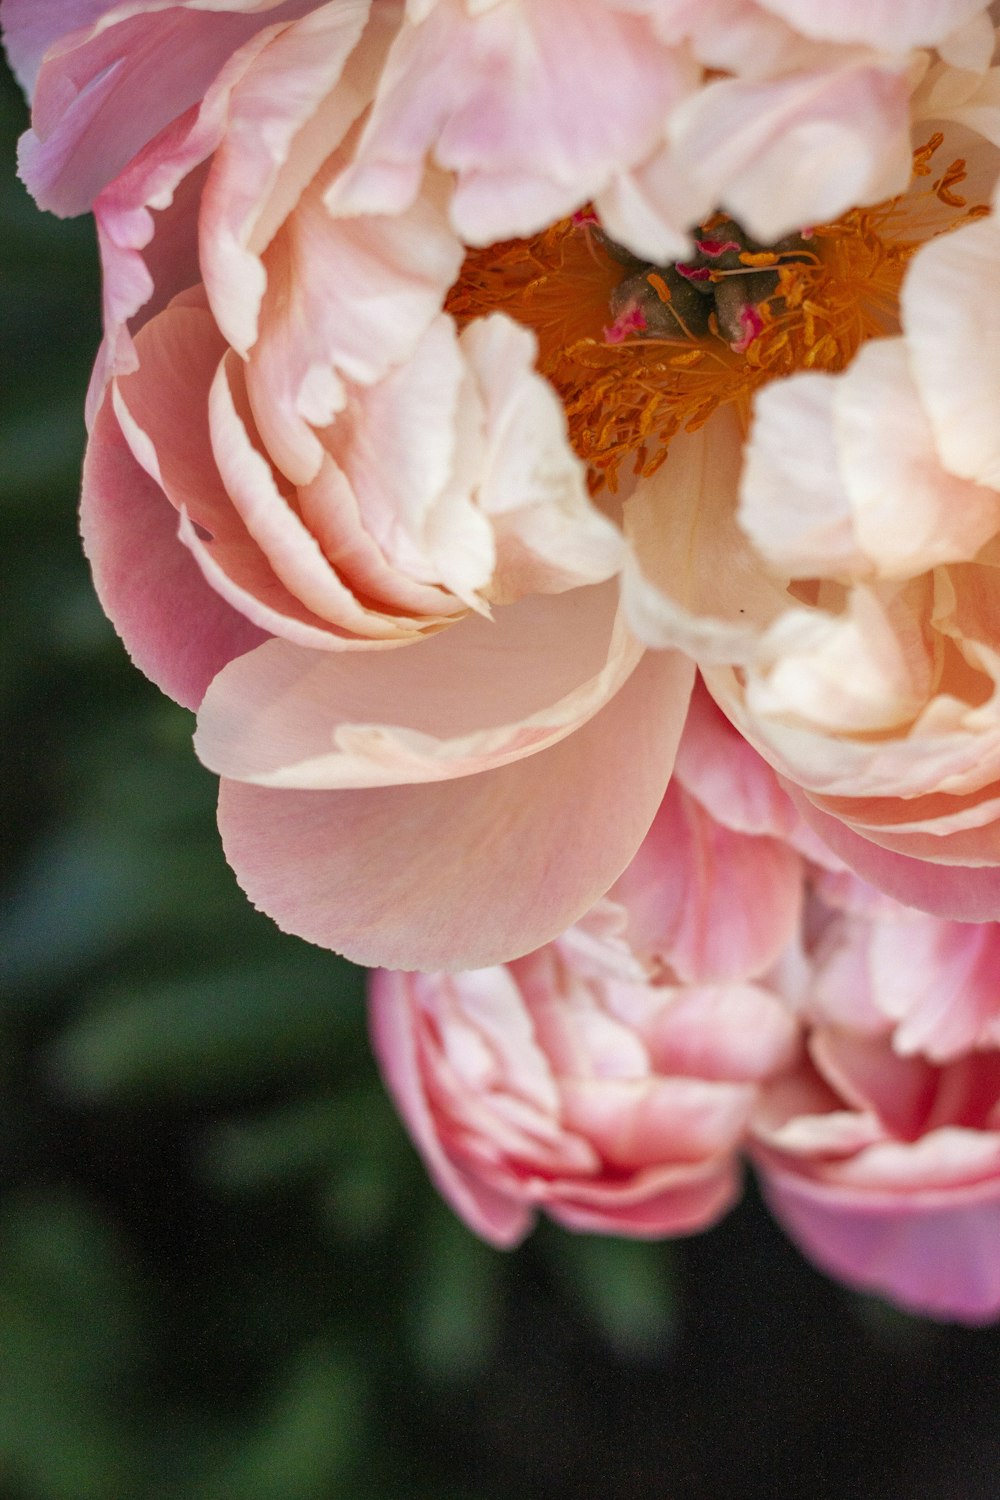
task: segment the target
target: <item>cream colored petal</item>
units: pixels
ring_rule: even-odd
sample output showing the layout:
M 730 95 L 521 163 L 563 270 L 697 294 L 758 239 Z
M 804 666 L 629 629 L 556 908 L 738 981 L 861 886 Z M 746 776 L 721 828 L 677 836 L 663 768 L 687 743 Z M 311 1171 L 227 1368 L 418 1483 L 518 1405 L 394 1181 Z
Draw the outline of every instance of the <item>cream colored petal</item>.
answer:
M 1000 491 L 954 477 L 941 467 L 928 427 L 926 414 L 911 376 L 907 345 L 903 339 L 876 340 L 863 347 L 844 376 L 835 381 L 832 414 L 841 474 L 849 497 L 857 541 L 883 577 L 908 577 L 946 562 L 970 559 L 995 533 L 1000 522 Z
M 958 476 L 1000 490 L 1000 423 L 997 419 L 1000 389 L 1000 224 L 994 215 L 927 243 L 913 261 L 903 287 L 901 302 L 904 330 L 911 355 L 912 372 L 944 466 Z
M 564 412 L 551 386 L 533 370 L 537 346 L 533 335 L 500 313 L 471 323 L 460 337 L 460 346 L 478 386 L 484 412 L 485 448 L 477 491 L 477 505 L 493 526 L 497 549 L 496 569 L 488 591 L 491 602 L 507 602 L 530 592 L 552 592 L 603 580 L 619 569 L 623 551 L 621 535 L 590 501 L 584 466 L 569 447 Z
M 851 591 L 844 613 L 835 616 L 820 610 L 790 609 L 768 632 L 763 648 L 769 664 L 758 669 L 747 685 L 747 701 L 751 714 L 782 719 L 846 734 L 884 730 L 909 723 L 923 707 L 932 686 L 933 662 L 911 616 L 896 600 L 860 586 Z
M 749 661 L 754 655 L 761 629 L 779 616 L 788 604 L 784 590 L 767 577 L 752 546 L 738 528 L 735 517 L 742 435 L 736 415 L 723 409 L 699 432 L 679 434 L 672 442 L 668 459 L 652 478 L 641 481 L 625 507 L 625 531 L 630 550 L 623 570 L 622 591 L 627 615 L 635 633 L 651 647 L 675 646 L 701 661 Z
M 291 649 L 276 640 L 244 658 L 216 678 L 205 701 L 196 741 L 199 756 L 218 773 L 258 784 L 293 788 L 362 787 L 450 779 L 529 756 L 573 732 L 614 696 L 635 667 L 642 651 L 616 618 L 616 588 L 608 584 L 556 596 L 534 596 L 498 611 L 494 622 L 471 616 L 440 634 L 397 652 L 380 653 L 380 660 L 338 654 L 339 667 L 329 670 L 321 653 Z
M 827 374 L 803 373 L 773 384 L 758 392 L 740 485 L 739 524 L 771 566 L 793 578 L 863 576 L 871 572 L 871 563 L 859 547 L 849 497 L 844 486 L 833 413 L 838 382 Z

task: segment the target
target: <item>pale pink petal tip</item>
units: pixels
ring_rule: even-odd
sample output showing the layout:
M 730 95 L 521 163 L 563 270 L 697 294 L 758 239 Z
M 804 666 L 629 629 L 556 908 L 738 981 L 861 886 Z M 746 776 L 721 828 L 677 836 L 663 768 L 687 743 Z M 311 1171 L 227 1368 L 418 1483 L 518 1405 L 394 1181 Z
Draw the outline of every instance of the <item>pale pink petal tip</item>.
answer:
M 1000 1184 L 986 1200 L 925 1208 L 901 1198 L 900 1204 L 866 1209 L 861 1194 L 853 1205 L 823 1201 L 822 1191 L 783 1173 L 777 1174 L 764 1170 L 765 1193 L 773 1211 L 803 1251 L 826 1272 L 864 1291 L 879 1294 L 913 1312 L 948 1321 L 976 1324 L 994 1322 L 1000 1315 Z

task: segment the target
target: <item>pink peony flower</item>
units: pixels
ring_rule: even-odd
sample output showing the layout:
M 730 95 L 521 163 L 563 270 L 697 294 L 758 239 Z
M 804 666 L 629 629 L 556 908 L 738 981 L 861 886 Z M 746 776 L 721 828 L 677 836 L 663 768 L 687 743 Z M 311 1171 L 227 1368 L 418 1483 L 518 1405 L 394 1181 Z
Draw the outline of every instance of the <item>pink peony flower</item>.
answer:
M 811 945 L 809 979 L 801 990 L 799 1014 L 807 1029 L 807 1044 L 798 1067 L 764 1089 L 754 1124 L 752 1153 L 774 1212 L 803 1249 L 825 1269 L 855 1285 L 881 1293 L 919 1312 L 976 1323 L 1000 1316 L 1000 1265 L 996 1251 L 1000 1229 L 1000 1004 L 996 984 L 1000 927 L 947 922 L 903 908 L 855 883 L 846 907 L 838 912 L 818 898 L 811 920 L 820 928 Z
M 568 962 L 558 942 L 510 965 L 449 975 L 377 971 L 371 981 L 372 1036 L 387 1083 L 439 1190 L 470 1227 L 496 1245 L 512 1245 L 524 1237 L 538 1208 L 571 1228 L 646 1237 L 689 1233 L 708 1226 L 730 1206 L 739 1185 L 737 1153 L 763 1075 L 787 1059 L 796 1030 L 776 999 L 757 985 L 679 986 L 591 975 Z
M 289 930 L 367 962 L 432 968 L 490 964 L 550 941 L 605 893 L 633 857 L 663 800 L 697 662 L 732 722 L 782 772 L 813 829 L 875 882 L 934 911 L 978 919 L 1000 913 L 994 807 L 998 746 L 989 576 L 998 520 L 992 346 L 999 125 L 990 13 L 972 0 L 831 6 L 808 0 L 68 0 L 60 6 L 3 0 L 8 47 L 34 102 L 21 170 L 41 204 L 63 214 L 94 208 L 105 271 L 105 340 L 93 378 L 83 531 L 100 597 L 140 667 L 199 716 L 197 751 L 222 778 L 220 822 L 227 854 L 248 894 Z M 683 778 L 657 825 L 666 844 L 697 823 Z
M 697 1232 L 726 1211 L 738 1191 L 740 1153 L 749 1154 L 775 1214 L 808 1256 L 837 1278 L 933 1316 L 979 1323 L 1000 1316 L 997 1234 L 1000 1224 L 1000 925 L 952 923 L 903 906 L 867 885 L 819 847 L 766 764 L 731 730 L 699 687 L 664 804 L 632 864 L 596 907 L 552 944 L 505 966 L 456 974 L 375 973 L 370 984 L 371 1037 L 387 1084 L 439 1191 L 474 1231 L 501 1247 L 520 1241 L 540 1209 L 573 1229 L 653 1237 Z
M 734 759 L 726 790 L 712 771 L 701 775 L 725 731 L 707 701 L 700 699 L 679 756 L 677 778 L 635 862 L 600 904 L 557 941 L 509 965 L 456 974 L 375 973 L 370 984 L 371 1035 L 387 1083 L 440 1192 L 473 1229 L 495 1244 L 508 1246 L 525 1236 L 537 1208 L 572 1228 L 644 1236 L 688 1233 L 712 1223 L 731 1204 L 740 1184 L 737 1154 L 764 1081 L 794 1064 L 798 1024 L 762 976 L 796 934 L 804 860 L 774 835 L 791 811 L 767 767 L 745 748 Z M 738 886 L 736 921 L 723 925 L 714 918 Z M 674 841 L 672 859 L 662 859 L 668 841 Z

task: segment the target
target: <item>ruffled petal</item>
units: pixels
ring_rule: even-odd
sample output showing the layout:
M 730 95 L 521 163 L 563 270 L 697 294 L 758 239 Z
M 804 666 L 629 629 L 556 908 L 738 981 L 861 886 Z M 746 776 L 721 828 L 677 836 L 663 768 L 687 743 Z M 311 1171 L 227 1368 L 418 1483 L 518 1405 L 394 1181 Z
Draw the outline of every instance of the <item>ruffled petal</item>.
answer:
M 902 1194 L 895 1204 L 880 1201 L 869 1206 L 861 1191 L 845 1202 L 843 1195 L 828 1192 L 822 1184 L 783 1170 L 769 1159 L 761 1164 L 766 1197 L 773 1211 L 805 1253 L 828 1272 L 862 1289 L 877 1292 L 918 1312 L 948 1320 L 975 1323 L 991 1321 L 1000 1311 L 1000 1259 L 995 1251 L 1000 1238 L 1000 1185 L 992 1183 L 988 1195 L 966 1202 L 958 1192 L 951 1203 L 944 1199 L 935 1207 L 909 1204 Z
M 801 904 L 802 864 L 794 849 L 775 839 L 749 836 L 726 829 L 672 783 L 643 846 L 611 894 L 629 913 L 629 940 L 635 951 L 667 966 L 667 970 L 686 982 L 745 979 L 760 974 L 777 959 L 796 929 Z
M 686 1235 L 704 1230 L 723 1216 L 739 1196 L 741 1185 L 739 1169 L 734 1159 L 728 1156 L 703 1162 L 651 1168 L 621 1181 L 561 1182 L 545 1185 L 545 1209 L 552 1218 L 574 1230 L 646 1238 Z
M 1000 491 L 1000 429 L 995 418 L 1000 390 L 1000 280 L 995 271 L 1000 258 L 1000 222 L 992 216 L 928 243 L 916 256 L 903 287 L 901 301 L 905 335 L 912 354 L 913 375 L 944 466 L 961 477 Z
M 305 192 L 262 258 L 267 281 L 259 323 L 261 333 L 251 352 L 246 379 L 258 424 L 272 458 L 290 480 L 301 485 L 313 479 L 325 455 L 317 430 L 326 427 L 346 402 L 344 380 L 370 385 L 413 354 L 419 340 L 438 313 L 445 293 L 459 270 L 462 249 L 447 225 L 441 191 L 427 190 L 406 213 L 390 217 L 331 218 L 322 200 L 330 165 Z
M 1000 870 L 996 866 L 974 867 L 933 862 L 892 852 L 861 836 L 840 820 L 822 812 L 809 801 L 808 797 L 789 786 L 789 790 L 802 815 L 837 855 L 868 882 L 901 902 L 940 917 L 966 922 L 1000 921 Z
M 235 4 L 206 11 L 188 0 L 168 4 L 148 2 L 142 5 L 124 3 L 106 9 L 85 28 L 62 38 L 47 53 L 34 89 L 33 128 L 22 140 L 20 161 L 24 180 L 40 205 L 64 216 L 87 211 L 97 194 L 161 129 L 201 99 L 228 58 L 265 27 L 280 25 L 312 8 L 312 0 L 284 0 L 279 4 Z
M 363 962 L 405 968 L 476 968 L 521 954 L 551 939 L 603 895 L 635 851 L 652 819 L 668 778 L 691 687 L 691 665 L 678 657 L 649 654 L 607 706 L 576 732 L 539 754 L 457 781 L 344 792 L 289 792 L 224 780 L 220 800 L 220 825 L 228 858 L 249 896 L 285 929 Z
M 747 661 L 754 656 L 762 627 L 783 614 L 788 604 L 786 591 L 762 571 L 758 555 L 736 523 L 735 500 L 742 456 L 740 423 L 733 412 L 725 408 L 696 433 L 679 433 L 671 442 L 669 456 L 653 477 L 641 481 L 625 505 L 624 524 L 630 551 L 623 568 L 622 595 L 631 626 L 640 639 L 653 647 L 676 646 L 701 663 Z
M 354 68 L 361 76 L 340 87 L 346 66 L 364 31 L 372 0 L 339 0 L 339 4 L 314 6 L 297 24 L 275 34 L 232 96 L 226 132 L 216 152 L 202 196 L 199 219 L 201 264 L 212 310 L 228 343 L 244 356 L 257 336 L 257 316 L 266 276 L 258 256 L 304 182 L 281 182 L 298 137 L 319 119 L 322 127 L 312 148 L 299 146 L 307 161 L 295 163 L 295 177 L 306 177 L 339 145 L 347 129 L 368 102 L 377 66 Z M 383 49 L 376 45 L 374 65 Z
M 670 121 L 669 134 L 680 168 L 692 177 L 698 189 L 726 208 L 752 234 L 767 243 L 805 225 L 828 222 L 855 205 L 880 201 L 905 190 L 911 176 L 908 88 L 904 72 L 860 63 L 821 71 L 796 70 L 791 76 L 759 82 L 729 78 L 708 84 L 677 108 Z
M 700 677 L 695 687 L 675 767 L 675 776 L 688 794 L 703 805 L 714 818 L 728 828 L 741 833 L 786 838 L 796 831 L 797 814 L 771 767 L 738 732 L 712 700 Z
M 983 0 L 839 0 L 836 5 L 823 4 L 823 0 L 757 0 L 762 8 L 775 14 L 807 36 L 824 41 L 863 44 L 890 52 L 935 45 L 984 9 Z
M 105 401 L 94 425 L 84 468 L 81 519 L 84 544 L 102 606 L 113 621 L 136 665 L 166 693 L 188 708 L 197 708 L 211 679 L 228 662 L 263 642 L 265 634 L 209 587 L 192 556 L 178 538 L 178 516 L 157 485 L 137 463 L 123 437 L 110 403 Z
M 195 747 L 206 765 L 220 774 L 264 786 L 310 788 L 383 786 L 466 776 L 535 753 L 573 732 L 613 697 L 635 666 L 641 651 L 616 619 L 615 589 L 607 585 L 560 596 L 533 596 L 501 611 L 493 622 L 473 617 L 408 650 L 371 657 L 320 655 L 272 641 L 235 673 L 219 676 L 204 705 Z
M 407 24 L 393 48 L 375 106 L 360 142 L 354 165 L 344 174 L 335 199 L 338 213 L 398 212 L 416 197 L 427 153 L 458 178 L 451 218 L 466 243 L 480 244 L 535 231 L 579 205 L 608 181 L 613 171 L 644 156 L 653 144 L 669 106 L 688 84 L 687 71 L 669 49 L 658 42 L 644 18 L 596 0 L 533 0 L 532 5 L 494 5 L 471 17 L 459 0 L 441 0 L 415 24 Z
M 858 545 L 849 498 L 842 481 L 833 415 L 836 381 L 825 375 L 804 372 L 766 387 L 755 397 L 753 418 L 740 485 L 739 524 L 774 569 L 794 578 L 832 577 L 868 574 L 872 565 Z
M 373 1047 L 386 1081 L 431 1176 L 442 1196 L 473 1231 L 501 1249 L 516 1245 L 530 1229 L 533 1215 L 524 1203 L 495 1190 L 478 1175 L 462 1171 L 443 1147 L 427 1100 L 419 1064 L 413 1013 L 406 994 L 407 976 L 388 971 L 376 971 L 369 981 L 369 1020 Z

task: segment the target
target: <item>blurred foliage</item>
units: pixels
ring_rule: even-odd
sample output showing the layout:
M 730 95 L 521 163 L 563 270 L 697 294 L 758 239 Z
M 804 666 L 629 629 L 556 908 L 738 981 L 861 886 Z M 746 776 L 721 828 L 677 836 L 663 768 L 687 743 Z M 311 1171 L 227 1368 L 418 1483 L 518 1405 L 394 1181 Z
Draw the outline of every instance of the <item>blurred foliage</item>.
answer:
M 285 937 L 245 902 L 223 861 L 213 823 L 214 783 L 190 752 L 191 721 L 132 669 L 93 596 L 74 525 L 85 386 L 98 332 L 99 295 L 91 226 L 41 216 L 8 170 L 1 185 L 4 386 L 0 577 L 3 592 L 0 781 L 7 853 L 0 946 L 0 1500 L 498 1500 L 585 1496 L 689 1500 L 743 1497 L 981 1500 L 996 1496 L 998 1336 L 922 1325 L 828 1286 L 796 1257 L 752 1201 L 716 1231 L 680 1248 L 571 1236 L 548 1225 L 514 1258 L 480 1245 L 437 1200 L 382 1091 L 366 1042 L 362 975 L 334 957 Z M 927 1456 L 927 1416 L 967 1435 L 952 1468 Z M 9 159 L 26 114 L 17 89 L 4 78 L 2 132 Z

